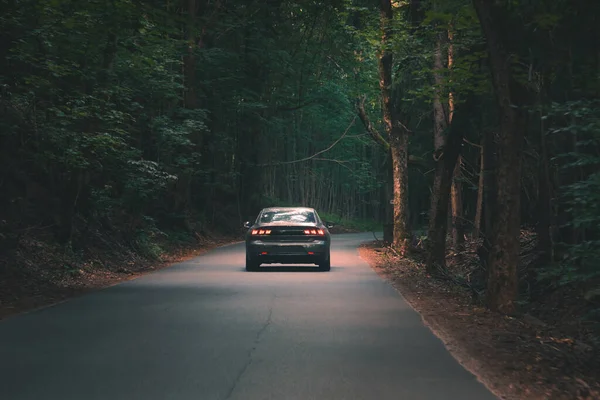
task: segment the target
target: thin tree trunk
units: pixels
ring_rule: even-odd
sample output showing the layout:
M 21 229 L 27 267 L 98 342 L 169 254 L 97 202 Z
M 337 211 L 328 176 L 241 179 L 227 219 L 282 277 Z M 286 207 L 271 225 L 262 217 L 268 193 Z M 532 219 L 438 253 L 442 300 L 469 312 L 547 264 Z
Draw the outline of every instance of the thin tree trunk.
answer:
M 480 148 L 480 166 L 478 184 L 478 188 L 476 206 L 476 210 L 474 222 L 474 227 L 472 235 L 473 239 L 478 239 L 480 235 L 481 229 L 481 224 L 483 207 L 484 187 L 484 170 L 485 162 L 484 153 L 483 138 L 482 140 L 482 144 Z
M 394 181 L 394 174 L 392 162 L 392 156 L 390 151 L 387 161 L 385 164 L 386 174 L 385 197 L 385 219 L 387 226 L 392 226 L 384 231 L 384 240 L 389 244 L 393 243 L 394 235 L 394 189 L 393 185 Z
M 381 44 L 382 48 L 378 63 L 380 78 L 380 87 L 383 103 L 383 117 L 385 129 L 388 135 L 391 154 L 394 179 L 393 185 L 394 195 L 394 233 L 393 246 L 403 251 L 407 250 L 408 240 L 410 236 L 408 222 L 408 134 L 400 126 L 391 96 L 393 58 L 392 51 L 388 48 L 391 46 L 393 14 L 391 0 L 380 0 L 380 15 L 382 34 Z
M 435 172 L 431 198 L 428 238 L 429 252 L 428 250 L 427 269 L 433 274 L 439 269 L 445 269 L 446 243 L 448 211 L 448 203 L 451 186 L 451 179 L 448 179 L 446 150 L 446 138 L 447 120 L 441 98 L 441 88 L 443 84 L 441 72 L 444 67 L 442 59 L 442 39 L 439 35 L 436 45 L 433 63 L 435 88 L 433 102 L 434 128 L 434 150 Z M 450 170 L 454 169 L 450 165 Z
M 552 200 L 551 185 L 549 167 L 549 161 L 545 131 L 544 120 L 540 117 L 540 144 L 541 150 L 538 174 L 539 172 L 538 198 L 539 200 L 537 232 L 538 238 L 538 248 L 541 254 L 540 261 L 542 265 L 553 261 L 554 256 L 553 251 L 553 242 L 551 233 L 552 217 L 551 198 Z
M 460 249 L 464 241 L 464 218 L 463 211 L 462 188 L 462 172 L 461 168 L 462 162 L 462 158 L 459 154 L 454 170 L 451 191 L 452 228 L 452 244 L 454 249 Z M 451 24 L 448 30 L 448 66 L 448 70 L 452 69 L 454 61 L 453 28 Z M 448 125 L 451 125 L 453 120 L 455 104 L 454 101 L 454 94 L 451 87 L 448 96 Z
M 491 239 L 495 221 L 497 197 L 497 189 L 496 172 L 497 164 L 496 133 L 490 130 L 484 130 L 482 140 L 483 148 L 483 163 L 482 167 L 483 171 L 483 240 L 481 247 L 477 250 L 482 264 L 486 270 L 488 265 L 490 250 L 491 252 Z
M 185 108 L 192 109 L 197 108 L 197 96 L 195 88 L 196 82 L 196 62 L 194 52 L 196 44 L 196 30 L 195 26 L 196 22 L 196 15 L 197 11 L 196 6 L 196 0 L 186 0 L 187 4 L 187 20 L 186 39 L 188 47 L 187 49 L 187 53 L 184 57 L 183 63 L 185 84 L 184 101 Z
M 464 242 L 464 225 L 462 191 L 462 168 L 461 163 L 463 158 L 459 155 L 453 170 L 453 177 L 451 191 L 452 226 L 452 247 L 457 250 L 460 249 Z
M 196 31 L 195 27 L 196 19 L 196 0 L 185 0 L 185 4 L 187 13 L 187 20 L 185 36 L 188 45 L 187 54 L 183 57 L 184 89 L 183 104 L 186 109 L 196 109 L 198 105 L 197 102 L 197 96 L 195 88 L 196 84 L 196 62 L 194 53 L 195 47 L 195 39 Z M 191 186 L 192 176 L 191 171 L 182 170 L 176 185 L 175 202 L 175 209 L 181 214 L 185 214 L 191 202 Z M 198 145 L 201 143 L 201 139 L 200 132 L 194 132 L 191 138 L 194 143 Z M 183 226 L 187 228 L 187 222 L 184 217 Z

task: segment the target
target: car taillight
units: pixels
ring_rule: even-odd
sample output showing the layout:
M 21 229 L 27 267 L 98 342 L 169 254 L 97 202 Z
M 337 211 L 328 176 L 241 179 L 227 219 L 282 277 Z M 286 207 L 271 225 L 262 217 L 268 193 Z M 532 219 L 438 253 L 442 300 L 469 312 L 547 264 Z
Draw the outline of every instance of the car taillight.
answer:
M 305 231 L 304 229 L 304 234 L 309 235 L 318 235 L 323 236 L 324 234 L 324 230 L 320 229 L 314 230 L 316 229 L 306 229 Z
M 252 235 L 267 235 L 271 234 L 271 230 L 255 229 L 251 231 Z

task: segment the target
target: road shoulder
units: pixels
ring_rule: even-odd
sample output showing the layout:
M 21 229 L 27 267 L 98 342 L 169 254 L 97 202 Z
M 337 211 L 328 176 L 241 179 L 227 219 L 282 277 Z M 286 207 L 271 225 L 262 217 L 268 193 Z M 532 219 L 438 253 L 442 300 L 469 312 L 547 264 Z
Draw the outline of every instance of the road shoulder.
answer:
M 405 257 L 401 259 L 391 251 L 374 243 L 363 245 L 359 250 L 360 255 L 382 277 L 389 281 L 422 317 L 425 323 L 443 342 L 452 355 L 501 399 L 525 399 L 529 400 L 564 399 L 598 399 L 598 393 L 584 379 L 555 367 L 561 363 L 560 357 L 568 357 L 566 343 L 556 341 L 549 344 L 534 321 L 526 321 L 493 313 L 475 302 L 469 292 L 464 289 L 430 278 L 422 265 Z
M 74 297 L 115 285 L 196 257 L 221 246 L 239 242 L 240 238 L 231 236 L 211 239 L 203 238 L 194 243 L 174 247 L 155 258 L 145 257 L 128 249 L 113 252 L 89 251 L 84 259 L 80 260 L 74 257 L 67 257 L 52 247 L 39 243 L 29 246 L 26 256 L 20 257 L 19 273 L 7 273 L 0 276 L 0 320 L 19 314 L 54 305 Z

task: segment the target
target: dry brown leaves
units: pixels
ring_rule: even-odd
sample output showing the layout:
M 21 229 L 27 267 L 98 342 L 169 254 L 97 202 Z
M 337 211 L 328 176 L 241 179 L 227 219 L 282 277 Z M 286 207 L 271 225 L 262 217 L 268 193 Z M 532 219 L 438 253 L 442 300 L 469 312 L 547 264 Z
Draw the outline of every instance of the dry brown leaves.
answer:
M 199 255 L 217 246 L 237 241 L 238 238 L 226 237 L 212 238 L 201 237 L 193 244 L 174 248 L 157 260 L 151 260 L 143 257 L 126 247 L 110 242 L 110 248 L 87 248 L 84 257 L 77 257 L 46 241 L 33 238 L 23 238 L 17 250 L 10 260 L 0 258 L 0 319 L 14 314 L 57 303 L 71 297 L 138 277 L 146 272 L 163 268 Z
M 388 249 L 374 244 L 361 248 L 361 256 L 367 260 L 379 274 L 388 279 L 422 316 L 426 324 L 440 337 L 457 360 L 473 373 L 502 399 L 547 400 L 600 399 L 600 372 L 595 349 L 587 343 L 561 333 L 560 327 L 527 314 L 516 317 L 510 317 L 490 312 L 465 289 L 449 282 L 435 279 L 427 274 L 423 264 L 409 258 L 403 258 Z M 466 275 L 473 270 L 472 263 L 476 263 L 476 243 L 466 243 L 465 250 L 460 254 L 450 254 L 450 267 Z

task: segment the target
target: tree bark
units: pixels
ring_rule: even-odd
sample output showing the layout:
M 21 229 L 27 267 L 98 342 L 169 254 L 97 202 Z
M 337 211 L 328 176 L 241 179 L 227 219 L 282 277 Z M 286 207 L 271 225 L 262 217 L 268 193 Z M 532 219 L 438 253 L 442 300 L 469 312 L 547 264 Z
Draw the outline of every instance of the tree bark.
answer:
M 482 143 L 483 147 L 483 163 L 482 167 L 483 173 L 483 221 L 483 243 L 478 249 L 481 264 L 487 269 L 491 245 L 491 239 L 496 215 L 497 191 L 496 171 L 497 163 L 496 136 L 495 132 L 486 129 L 483 133 Z
M 474 228 L 472 234 L 473 239 L 478 239 L 480 235 L 481 229 L 481 224 L 483 207 L 484 187 L 484 174 L 485 170 L 484 167 L 485 163 L 484 152 L 483 139 L 482 144 L 480 148 L 480 166 L 478 182 L 478 187 L 476 205 L 476 211 L 474 221 Z
M 520 191 L 521 153 L 523 134 L 519 119 L 519 113 L 513 106 L 514 102 L 511 93 L 512 78 L 510 68 L 510 60 L 500 33 L 502 10 L 496 9 L 492 0 L 472 0 L 487 42 L 494 91 L 499 110 L 500 126 L 497 148 L 498 152 L 498 164 L 496 174 L 497 187 L 495 220 L 492 228 L 487 268 L 488 276 L 486 299 L 490 309 L 505 313 L 512 313 L 515 309 L 515 303 L 518 293 L 518 280 L 517 269 L 519 261 L 520 240 Z
M 446 244 L 448 213 L 450 196 L 454 167 L 459 156 L 461 148 L 462 134 L 458 131 L 454 131 L 451 129 L 446 142 L 443 152 L 436 162 L 435 180 L 434 184 L 438 188 L 432 193 L 432 197 L 428 235 L 428 248 L 427 268 L 429 272 L 434 273 L 446 267 L 445 261 L 446 251 Z
M 434 179 L 432 188 L 428 234 L 428 250 L 427 268 L 429 272 L 434 273 L 439 269 L 446 269 L 445 261 L 448 211 L 448 202 L 452 183 L 451 176 L 447 172 L 448 155 L 452 158 L 450 154 L 443 154 L 446 150 L 446 139 L 447 119 L 441 97 L 441 88 L 443 84 L 441 72 L 444 67 L 442 55 L 442 38 L 438 35 L 433 63 L 433 72 L 435 87 L 433 102 L 434 130 L 434 151 L 433 156 L 435 163 Z M 454 169 L 449 165 L 450 170 Z
M 463 211 L 462 188 L 462 172 L 461 168 L 462 164 L 462 159 L 460 154 L 457 159 L 452 181 L 451 194 L 452 226 L 452 244 L 454 249 L 460 249 L 464 241 L 464 218 Z M 449 71 L 453 68 L 454 61 L 453 28 L 452 23 L 448 30 L 448 44 L 447 67 Z M 448 125 L 452 124 L 455 106 L 454 99 L 454 94 L 451 87 L 448 94 Z
M 453 176 L 451 190 L 451 195 L 452 225 L 452 247 L 458 251 L 464 243 L 464 220 L 463 211 L 462 188 L 462 181 L 461 183 L 462 175 L 462 159 L 460 155 L 457 158 L 453 171 Z
M 380 18 L 382 34 L 381 43 L 382 47 L 378 63 L 380 78 L 380 87 L 383 105 L 383 117 L 385 129 L 388 135 L 391 154 L 394 179 L 394 231 L 393 246 L 405 252 L 410 237 L 408 219 L 408 133 L 400 126 L 392 100 L 391 90 L 392 86 L 392 77 L 393 55 L 389 47 L 391 46 L 393 14 L 391 0 L 380 0 Z

